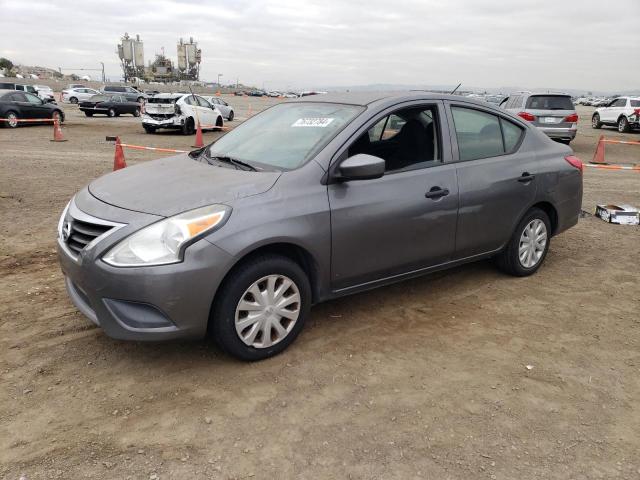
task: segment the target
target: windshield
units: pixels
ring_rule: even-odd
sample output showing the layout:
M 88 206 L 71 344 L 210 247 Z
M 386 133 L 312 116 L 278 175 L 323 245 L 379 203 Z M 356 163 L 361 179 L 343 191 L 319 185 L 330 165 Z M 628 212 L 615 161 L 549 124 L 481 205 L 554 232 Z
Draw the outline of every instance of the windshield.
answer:
M 298 168 L 305 163 L 331 140 L 341 129 L 355 118 L 365 108 L 351 105 L 324 103 L 283 103 L 269 109 L 245 122 L 225 135 L 210 147 L 209 155 L 213 157 L 229 157 L 249 163 L 255 163 L 286 170 Z
M 527 101 L 526 108 L 528 109 L 551 110 L 574 110 L 574 106 L 569 96 L 547 95 L 531 95 Z

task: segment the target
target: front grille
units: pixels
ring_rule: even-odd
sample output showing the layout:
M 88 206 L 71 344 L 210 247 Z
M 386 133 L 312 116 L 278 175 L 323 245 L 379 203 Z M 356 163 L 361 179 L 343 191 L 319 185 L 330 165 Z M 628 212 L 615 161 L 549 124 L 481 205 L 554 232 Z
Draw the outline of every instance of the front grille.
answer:
M 69 249 L 75 253 L 79 253 L 91 242 L 95 239 L 113 228 L 114 226 L 97 224 L 78 220 L 74 218 L 70 218 L 66 221 L 70 224 L 70 229 L 67 236 L 66 243 Z

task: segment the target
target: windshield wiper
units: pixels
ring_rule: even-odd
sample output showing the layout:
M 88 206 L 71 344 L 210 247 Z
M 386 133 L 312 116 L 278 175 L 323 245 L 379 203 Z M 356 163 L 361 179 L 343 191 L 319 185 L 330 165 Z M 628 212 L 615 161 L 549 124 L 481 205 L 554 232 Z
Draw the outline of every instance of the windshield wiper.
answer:
M 258 169 L 252 165 L 248 163 L 242 161 L 228 156 L 213 156 L 207 155 L 207 158 L 223 162 L 229 163 L 235 166 L 240 169 L 250 171 L 258 171 Z

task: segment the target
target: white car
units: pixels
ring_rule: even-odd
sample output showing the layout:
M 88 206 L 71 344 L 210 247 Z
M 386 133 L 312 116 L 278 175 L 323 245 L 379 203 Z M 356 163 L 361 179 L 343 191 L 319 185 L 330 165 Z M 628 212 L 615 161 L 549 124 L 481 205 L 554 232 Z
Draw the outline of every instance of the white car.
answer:
M 80 88 L 76 88 L 66 89 L 62 91 L 62 101 L 74 104 L 90 99 L 94 95 L 98 95 L 101 93 L 99 91 L 85 87 Z
M 616 126 L 619 132 L 623 133 L 628 132 L 632 129 L 636 128 L 640 128 L 640 97 L 618 97 L 612 101 L 607 105 L 603 107 L 597 108 L 592 117 L 592 127 L 599 130 L 603 125 L 610 126 Z
M 42 99 L 46 101 L 51 100 L 55 100 L 54 93 L 52 89 L 48 86 L 44 85 L 34 85 L 35 88 L 37 92 L 37 95 Z
M 189 135 L 195 132 L 198 120 L 202 129 L 218 129 L 223 127 L 223 116 L 217 108 L 199 95 L 180 93 L 160 93 L 147 100 L 142 118 L 142 125 L 147 133 L 153 133 L 160 128 L 179 129 L 184 135 Z
M 234 117 L 234 112 L 233 108 L 227 102 L 221 98 L 217 96 L 202 96 L 219 110 L 224 118 L 229 121 L 233 121 Z

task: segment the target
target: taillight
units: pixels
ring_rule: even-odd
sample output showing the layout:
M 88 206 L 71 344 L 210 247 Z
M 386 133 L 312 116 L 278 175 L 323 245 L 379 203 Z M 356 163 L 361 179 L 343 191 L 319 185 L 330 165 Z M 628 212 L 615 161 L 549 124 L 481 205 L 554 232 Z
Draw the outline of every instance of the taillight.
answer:
M 640 109 L 634 109 L 634 114 L 638 116 L 640 116 Z
M 575 123 L 577 123 L 579 119 L 578 115 L 575 113 L 570 115 L 569 115 L 564 118 L 564 122 Z
M 535 120 L 535 116 L 530 113 L 526 112 L 519 112 L 517 115 L 527 121 L 533 122 Z
M 571 165 L 576 168 L 582 173 L 584 168 L 583 163 L 580 159 L 573 155 L 567 155 L 569 156 L 565 156 L 565 160 Z
M 181 114 L 181 110 L 179 105 L 175 104 L 174 106 L 175 112 L 176 115 L 180 115 Z

